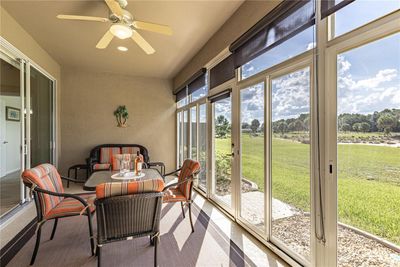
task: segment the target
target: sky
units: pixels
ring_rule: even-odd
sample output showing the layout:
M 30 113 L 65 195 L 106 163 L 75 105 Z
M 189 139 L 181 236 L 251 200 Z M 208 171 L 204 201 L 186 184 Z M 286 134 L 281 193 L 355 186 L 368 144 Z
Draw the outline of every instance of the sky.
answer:
M 351 50 L 338 55 L 337 60 L 338 74 L 338 114 L 345 113 L 355 113 L 368 114 L 388 108 L 400 108 L 400 33 L 396 34 Z M 310 83 L 309 70 L 302 70 L 272 80 L 272 120 L 297 118 L 301 113 L 309 113 L 309 89 Z M 336 16 L 336 31 L 337 35 L 347 32 L 393 10 L 400 8 L 400 1 L 383 1 L 357 0 L 338 12 Z M 245 78 L 312 48 L 314 43 L 313 34 L 314 29 L 312 27 L 274 48 L 243 66 L 242 73 Z M 264 100 L 263 84 L 259 84 L 241 91 L 241 121 L 249 123 L 254 119 L 264 121 Z M 219 114 L 224 114 L 228 115 L 229 103 L 225 103 L 216 108 Z

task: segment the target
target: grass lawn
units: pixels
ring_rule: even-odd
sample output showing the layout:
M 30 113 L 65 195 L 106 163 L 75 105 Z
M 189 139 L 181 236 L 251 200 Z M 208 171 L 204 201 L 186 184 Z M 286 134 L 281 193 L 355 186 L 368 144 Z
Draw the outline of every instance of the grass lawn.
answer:
M 391 147 L 343 144 L 338 146 L 339 168 L 339 221 L 354 226 L 382 237 L 400 245 L 400 149 Z M 307 211 L 310 209 L 310 202 L 309 145 L 299 143 L 288 140 L 274 138 L 272 144 L 272 185 L 273 197 Z M 242 146 L 243 176 L 259 184 L 260 190 L 264 190 L 264 152 L 263 137 L 253 137 L 244 134 Z M 230 145 L 230 139 L 217 139 L 217 153 L 229 153 Z

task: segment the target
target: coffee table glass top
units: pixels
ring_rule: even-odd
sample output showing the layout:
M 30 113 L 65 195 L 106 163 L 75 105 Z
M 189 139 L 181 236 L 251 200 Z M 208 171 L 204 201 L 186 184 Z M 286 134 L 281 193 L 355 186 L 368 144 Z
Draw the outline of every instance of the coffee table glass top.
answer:
M 96 190 L 96 186 L 103 183 L 118 182 L 122 182 L 122 180 L 112 179 L 111 176 L 116 173 L 118 173 L 118 171 L 98 171 L 93 173 L 85 183 L 83 187 L 84 190 L 90 191 L 94 191 Z M 127 180 L 123 180 L 124 181 L 144 180 L 151 179 L 162 179 L 162 177 L 157 169 L 142 169 L 142 173 L 144 173 L 144 177 L 137 179 Z

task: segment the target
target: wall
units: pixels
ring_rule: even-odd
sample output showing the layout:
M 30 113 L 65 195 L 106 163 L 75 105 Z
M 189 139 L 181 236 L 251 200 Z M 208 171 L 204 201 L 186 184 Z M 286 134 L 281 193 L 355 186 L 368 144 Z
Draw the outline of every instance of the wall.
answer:
M 20 169 L 20 139 L 21 137 L 20 122 L 11 121 L 5 120 L 5 129 L 6 127 L 5 135 L 5 139 L 8 143 L 3 146 L 6 150 L 6 156 L 5 163 L 6 161 L 5 175 L 10 174 L 8 173 L 14 172 Z M 0 101 L 4 102 L 4 106 L 19 108 L 21 100 L 20 97 L 12 96 L 0 96 Z
M 256 23 L 282 1 L 277 0 L 271 1 L 251 1 L 247 0 L 236 11 L 208 41 L 202 48 L 174 78 L 174 88 L 176 88 L 184 83 L 189 77 L 207 64 L 211 60 Z
M 68 167 L 74 164 L 83 163 L 89 155 L 90 149 L 97 145 L 105 143 L 135 143 L 143 145 L 148 149 L 152 161 L 161 161 L 165 163 L 168 170 L 174 169 L 176 160 L 175 127 L 175 113 L 176 107 L 172 91 L 172 86 L 169 80 L 135 77 L 109 73 L 99 73 L 76 69 L 62 69 L 62 103 L 61 118 L 63 122 L 61 130 L 62 138 L 62 148 L 61 169 L 65 174 Z M 113 112 L 120 105 L 126 105 L 129 113 L 128 128 L 117 128 Z

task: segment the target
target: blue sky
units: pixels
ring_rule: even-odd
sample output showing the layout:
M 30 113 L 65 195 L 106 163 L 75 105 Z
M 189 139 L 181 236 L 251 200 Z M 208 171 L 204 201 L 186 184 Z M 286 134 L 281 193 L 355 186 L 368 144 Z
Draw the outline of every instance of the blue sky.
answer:
M 400 33 L 385 38 L 354 49 L 338 55 L 338 113 L 358 113 L 367 114 L 387 108 L 400 108 Z M 277 79 L 272 82 L 272 120 L 276 120 L 297 117 L 300 113 L 309 113 L 309 70 L 303 70 Z M 336 16 L 336 35 L 344 33 L 392 11 L 400 8 L 400 1 L 383 1 L 357 0 L 338 12 Z M 314 42 L 313 33 L 313 28 L 308 29 L 243 66 L 242 72 L 244 79 L 267 68 L 290 58 L 312 47 Z M 254 118 L 263 121 L 264 104 L 260 101 L 263 94 L 260 84 L 242 91 L 242 103 L 241 107 L 242 121 L 250 123 Z M 219 110 L 221 115 L 227 110 L 228 104 Z

